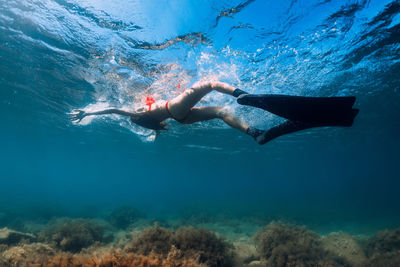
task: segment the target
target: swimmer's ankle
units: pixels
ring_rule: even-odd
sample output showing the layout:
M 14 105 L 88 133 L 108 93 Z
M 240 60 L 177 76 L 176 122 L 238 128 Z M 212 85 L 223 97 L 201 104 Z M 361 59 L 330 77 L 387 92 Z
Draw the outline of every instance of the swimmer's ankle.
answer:
M 248 135 L 252 136 L 255 140 L 256 141 L 259 143 L 260 143 L 262 135 L 266 132 L 250 126 L 249 126 L 246 132 Z
M 237 89 L 234 90 L 232 94 L 232 96 L 237 97 L 238 97 L 243 94 L 248 94 L 248 93 L 242 90 L 237 88 Z

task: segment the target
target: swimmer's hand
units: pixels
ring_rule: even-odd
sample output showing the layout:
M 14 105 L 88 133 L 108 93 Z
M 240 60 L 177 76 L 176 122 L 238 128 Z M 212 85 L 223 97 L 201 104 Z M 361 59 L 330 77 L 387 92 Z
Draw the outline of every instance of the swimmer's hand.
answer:
M 67 114 L 70 116 L 70 120 L 76 123 L 78 123 L 85 117 L 89 115 L 85 112 L 85 111 L 77 109 L 75 109 L 70 113 Z
M 167 131 L 168 130 L 168 126 L 167 128 L 168 124 L 165 122 L 161 122 L 160 125 L 164 128 L 160 130 L 154 130 L 155 133 L 154 138 L 154 142 L 161 133 L 161 130 Z

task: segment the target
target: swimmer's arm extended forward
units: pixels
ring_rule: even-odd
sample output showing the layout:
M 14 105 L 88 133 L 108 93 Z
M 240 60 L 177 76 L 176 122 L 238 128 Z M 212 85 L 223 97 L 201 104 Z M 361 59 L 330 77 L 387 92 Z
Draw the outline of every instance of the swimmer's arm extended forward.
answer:
M 126 116 L 130 116 L 134 115 L 134 113 L 120 109 L 114 108 L 108 108 L 110 109 L 106 109 L 93 112 L 86 112 L 82 110 L 76 109 L 69 113 L 71 121 L 75 121 L 75 122 L 79 123 L 84 117 L 94 115 L 95 115 L 116 114 Z

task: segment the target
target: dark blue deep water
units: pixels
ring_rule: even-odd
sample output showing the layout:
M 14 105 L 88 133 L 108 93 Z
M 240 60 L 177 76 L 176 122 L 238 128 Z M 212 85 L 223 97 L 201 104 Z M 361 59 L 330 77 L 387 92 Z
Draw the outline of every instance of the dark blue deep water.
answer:
M 279 219 L 306 225 L 320 231 L 345 231 L 363 233 L 400 226 L 400 140 L 400 2 L 391 0 L 350 1 L 310 0 L 275 1 L 269 0 L 190 0 L 150 0 L 106 1 L 96 0 L 0 0 L 0 224 L 8 224 L 7 215 L 29 220 L 43 216 L 95 217 L 104 210 L 123 205 L 130 205 L 155 218 L 192 215 Z M 78 124 L 70 122 L 67 113 L 75 108 L 128 107 L 143 105 L 143 98 L 150 93 L 160 99 L 168 99 L 178 95 L 179 91 L 202 79 L 211 79 L 227 82 L 250 92 L 316 96 L 355 95 L 360 112 L 352 128 L 320 128 L 283 136 L 261 147 L 249 137 L 216 121 L 187 125 L 171 121 L 170 130 L 153 141 L 152 133 L 130 123 L 126 118 L 115 116 L 89 117 Z M 236 104 L 233 98 L 213 92 L 203 100 L 202 105 L 226 105 L 238 116 L 254 126 L 266 129 L 280 122 L 279 118 L 265 112 Z

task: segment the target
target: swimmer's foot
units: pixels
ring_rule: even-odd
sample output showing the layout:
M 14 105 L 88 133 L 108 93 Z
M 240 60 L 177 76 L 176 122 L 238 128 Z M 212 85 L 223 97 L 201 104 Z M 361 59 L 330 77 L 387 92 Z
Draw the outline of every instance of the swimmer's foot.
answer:
M 256 140 L 256 142 L 260 143 L 261 139 L 262 141 L 262 136 L 267 132 L 263 130 L 260 130 L 256 128 L 249 126 L 249 128 L 248 128 L 246 133 L 251 136 Z
M 232 94 L 234 97 L 238 97 L 242 95 L 248 94 L 248 92 L 246 92 L 240 89 L 235 89 Z

